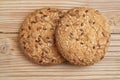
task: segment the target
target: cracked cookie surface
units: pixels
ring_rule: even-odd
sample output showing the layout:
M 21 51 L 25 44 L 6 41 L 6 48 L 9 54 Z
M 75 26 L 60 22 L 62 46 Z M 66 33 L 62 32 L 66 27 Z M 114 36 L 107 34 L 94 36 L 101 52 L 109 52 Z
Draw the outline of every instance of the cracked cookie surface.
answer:
M 60 52 L 65 59 L 71 63 L 77 65 L 91 65 L 99 61 L 104 58 L 106 52 L 109 45 L 110 36 L 110 32 L 109 27 L 105 18 L 99 11 L 91 8 L 81 7 L 77 8 L 75 8 L 68 11 L 67 12 L 64 16 L 60 21 L 59 27 L 57 27 L 56 32 L 56 44 Z
M 59 64 L 63 62 L 64 62 L 64 60 L 58 52 L 56 48 L 55 41 L 55 30 L 58 24 L 59 20 L 63 15 L 64 12 L 62 10 L 54 8 L 41 8 L 43 9 L 39 9 L 29 15 L 25 20 L 22 25 L 20 29 L 19 36 L 20 45 L 25 55 L 27 55 L 27 57 L 36 63 L 44 65 Z

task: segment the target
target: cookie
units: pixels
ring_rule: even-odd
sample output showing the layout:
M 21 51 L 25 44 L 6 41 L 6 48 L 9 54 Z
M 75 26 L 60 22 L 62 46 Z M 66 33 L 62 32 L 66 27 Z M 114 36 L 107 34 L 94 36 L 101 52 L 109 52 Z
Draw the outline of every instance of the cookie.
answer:
M 44 8 L 37 10 L 29 15 L 25 20 L 22 25 L 20 29 L 19 35 L 19 39 L 20 45 L 25 55 L 27 55 L 27 57 L 36 63 L 43 65 L 46 65 L 59 64 L 63 62 L 64 62 L 64 60 L 58 52 L 55 44 L 55 30 L 58 24 L 60 18 L 63 16 L 64 12 L 62 10 L 54 8 Z
M 109 45 L 110 36 L 110 32 L 109 27 L 107 23 L 106 18 L 97 10 L 90 8 L 82 7 L 78 7 L 80 8 L 75 8 L 68 11 L 67 12 L 64 16 L 60 21 L 59 25 L 56 30 L 56 44 L 60 52 L 64 58 L 72 64 L 77 65 L 91 65 L 98 62 L 99 61 L 104 58 L 106 52 Z

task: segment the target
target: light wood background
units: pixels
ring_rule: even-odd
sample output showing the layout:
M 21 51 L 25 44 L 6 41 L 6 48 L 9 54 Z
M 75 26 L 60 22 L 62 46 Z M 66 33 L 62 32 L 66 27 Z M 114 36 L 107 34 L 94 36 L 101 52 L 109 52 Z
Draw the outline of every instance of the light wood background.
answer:
M 85 79 L 88 80 L 120 80 L 120 0 L 0 0 L 0 80 L 38 80 L 36 79 L 43 80 L 81 80 Z M 24 56 L 21 50 L 20 52 L 19 46 L 17 41 L 18 31 L 19 28 L 26 15 L 35 10 L 47 6 L 57 7 L 60 8 L 65 9 L 69 9 L 73 7 L 84 6 L 92 7 L 97 9 L 101 11 L 108 19 L 111 29 L 111 41 L 109 49 L 104 59 L 100 62 L 99 63 L 92 66 L 80 67 L 82 66 L 73 66 L 68 64 L 64 64 L 53 66 L 42 66 L 32 63 L 24 57 Z

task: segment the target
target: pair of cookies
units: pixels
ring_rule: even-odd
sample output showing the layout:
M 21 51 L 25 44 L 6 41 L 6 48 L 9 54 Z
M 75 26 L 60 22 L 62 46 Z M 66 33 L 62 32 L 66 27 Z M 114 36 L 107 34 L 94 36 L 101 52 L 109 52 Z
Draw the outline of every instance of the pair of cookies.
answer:
M 95 10 L 90 8 L 81 7 L 79 8 L 74 8 L 65 12 L 62 10 L 54 8 L 44 8 L 37 10 L 28 16 L 23 23 L 20 29 L 19 37 L 21 37 L 19 39 L 21 47 L 25 54 L 26 55 L 33 61 L 39 64 L 45 65 L 52 64 L 59 64 L 64 62 L 66 60 L 65 59 L 71 63 L 77 65 L 90 65 L 95 63 L 101 60 L 104 56 L 109 44 L 110 35 L 109 28 L 107 24 L 106 19 L 99 12 Z

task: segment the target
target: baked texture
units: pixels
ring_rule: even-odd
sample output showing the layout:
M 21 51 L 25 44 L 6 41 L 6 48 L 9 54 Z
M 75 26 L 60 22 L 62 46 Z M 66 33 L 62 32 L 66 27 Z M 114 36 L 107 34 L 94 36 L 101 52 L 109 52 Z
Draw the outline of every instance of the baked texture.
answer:
M 55 30 L 58 24 L 59 20 L 63 15 L 64 14 L 63 10 L 58 9 L 54 8 L 41 8 L 43 9 L 39 9 L 32 13 L 28 16 L 27 17 L 23 23 L 20 29 L 19 35 L 19 39 L 20 45 L 25 55 L 30 59 L 36 63 L 44 65 L 61 64 L 60 63 L 64 62 L 64 60 L 58 52 L 56 48 L 55 41 Z
M 91 65 L 99 61 L 104 58 L 106 52 L 109 45 L 110 36 L 110 32 L 109 27 L 107 23 L 106 18 L 97 10 L 90 8 L 84 7 L 80 7 L 78 8 L 74 8 L 70 10 L 68 10 L 66 14 L 65 14 L 63 18 L 61 18 L 59 25 L 56 30 L 56 44 L 60 52 L 64 58 L 72 64 L 77 65 Z

